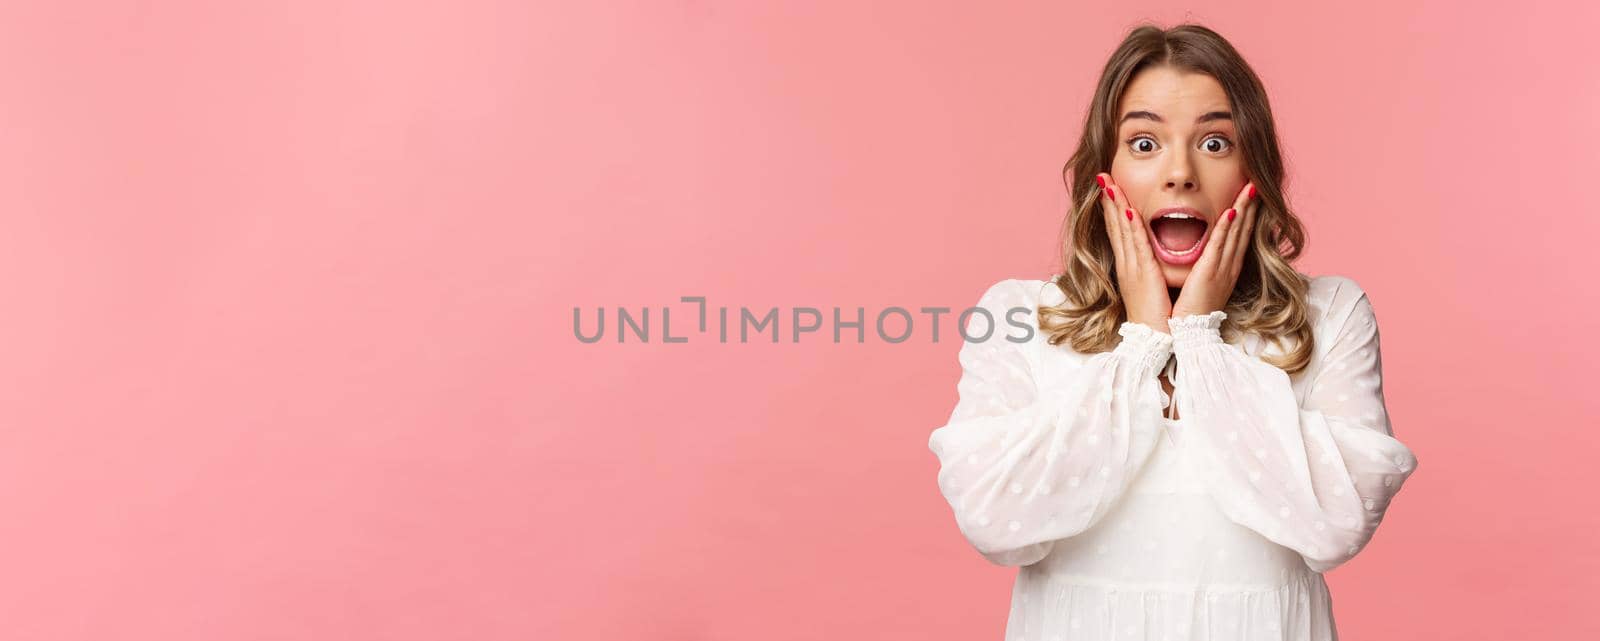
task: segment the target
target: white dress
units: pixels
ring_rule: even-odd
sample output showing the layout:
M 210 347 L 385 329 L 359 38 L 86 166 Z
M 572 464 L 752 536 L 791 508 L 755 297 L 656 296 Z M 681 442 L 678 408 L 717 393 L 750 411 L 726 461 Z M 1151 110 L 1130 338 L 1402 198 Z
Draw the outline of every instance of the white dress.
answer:
M 1308 368 L 1291 376 L 1260 358 L 1283 350 L 1251 334 L 1235 346 L 1219 337 L 1223 312 L 1169 319 L 1170 335 L 1130 321 L 1119 326 L 1120 343 L 1113 351 L 1088 355 L 1048 343 L 1038 325 L 1037 304 L 1064 302 L 1064 295 L 1052 281 L 1009 279 L 993 285 L 978 303 L 994 321 L 972 314 L 959 355 L 958 402 L 947 424 L 932 431 L 928 445 L 939 461 L 938 485 L 967 541 L 995 565 L 1019 566 L 1005 636 L 1006 641 L 1145 640 L 1194 641 L 1337 640 L 1330 597 L 1322 573 L 1350 559 L 1369 543 L 1391 500 L 1418 464 L 1415 455 L 1392 435 L 1382 393 L 1378 331 L 1370 300 L 1352 279 L 1330 275 L 1311 278 L 1308 297 L 1316 347 Z M 1157 378 L 1172 367 L 1173 397 L 1169 399 Z M 1180 419 L 1166 418 L 1174 402 Z

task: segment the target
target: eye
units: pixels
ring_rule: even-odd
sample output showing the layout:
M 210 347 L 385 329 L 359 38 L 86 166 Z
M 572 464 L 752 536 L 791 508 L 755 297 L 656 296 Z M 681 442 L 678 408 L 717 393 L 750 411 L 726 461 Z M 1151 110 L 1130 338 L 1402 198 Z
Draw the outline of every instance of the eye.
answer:
M 1226 138 L 1220 135 L 1208 138 L 1202 142 L 1202 146 L 1208 151 L 1215 153 L 1219 153 L 1232 147 L 1232 143 Z M 1214 148 L 1210 144 L 1213 140 L 1222 143 L 1221 148 Z
M 1219 153 L 1232 149 L 1232 142 L 1224 136 L 1217 135 L 1206 138 L 1202 143 L 1202 147 L 1212 153 Z M 1150 153 L 1156 149 L 1154 139 L 1146 135 L 1140 135 L 1126 141 L 1136 153 Z

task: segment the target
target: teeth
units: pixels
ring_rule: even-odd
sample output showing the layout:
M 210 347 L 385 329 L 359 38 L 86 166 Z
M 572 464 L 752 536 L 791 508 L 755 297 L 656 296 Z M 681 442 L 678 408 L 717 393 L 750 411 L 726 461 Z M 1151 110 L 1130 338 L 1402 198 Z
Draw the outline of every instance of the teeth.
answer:
M 1185 256 L 1193 253 L 1199 251 L 1204 237 L 1197 239 L 1196 243 L 1189 248 L 1182 250 L 1176 250 L 1168 249 L 1163 246 L 1162 249 L 1167 253 L 1174 256 Z M 1197 219 L 1204 223 L 1206 222 L 1199 217 L 1180 212 L 1172 212 L 1159 217 L 1158 219 L 1172 218 L 1181 219 Z
M 1185 250 L 1174 250 L 1166 249 L 1167 252 L 1176 256 L 1183 256 L 1198 250 L 1201 244 L 1198 240 L 1195 245 Z

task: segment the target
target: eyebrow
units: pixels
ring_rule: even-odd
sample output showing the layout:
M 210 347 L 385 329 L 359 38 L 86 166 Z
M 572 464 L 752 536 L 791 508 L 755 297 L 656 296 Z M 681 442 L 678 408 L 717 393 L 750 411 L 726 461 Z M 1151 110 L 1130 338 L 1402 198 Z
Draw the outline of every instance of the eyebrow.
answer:
M 1159 115 L 1149 111 L 1138 110 L 1126 113 L 1119 122 L 1119 126 L 1122 123 L 1132 119 L 1146 119 L 1161 123 L 1166 122 Z M 1225 111 L 1212 111 L 1201 115 L 1196 120 L 1197 125 L 1217 120 L 1227 120 L 1232 121 L 1232 117 L 1231 112 Z

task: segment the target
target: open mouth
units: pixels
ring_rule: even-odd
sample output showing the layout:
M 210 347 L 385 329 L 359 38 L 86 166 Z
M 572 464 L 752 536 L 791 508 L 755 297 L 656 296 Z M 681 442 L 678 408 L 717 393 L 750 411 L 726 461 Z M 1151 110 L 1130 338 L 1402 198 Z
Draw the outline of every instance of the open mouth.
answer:
M 1150 227 L 1152 234 L 1163 249 L 1173 256 L 1182 256 L 1198 251 L 1208 226 L 1204 218 L 1180 212 L 1172 212 L 1151 220 Z

